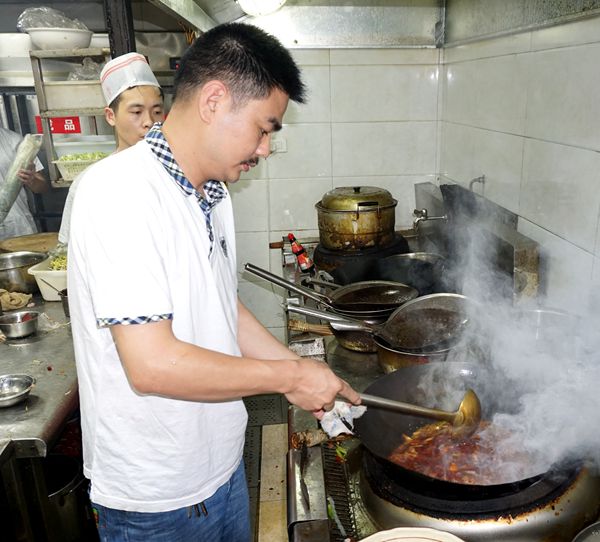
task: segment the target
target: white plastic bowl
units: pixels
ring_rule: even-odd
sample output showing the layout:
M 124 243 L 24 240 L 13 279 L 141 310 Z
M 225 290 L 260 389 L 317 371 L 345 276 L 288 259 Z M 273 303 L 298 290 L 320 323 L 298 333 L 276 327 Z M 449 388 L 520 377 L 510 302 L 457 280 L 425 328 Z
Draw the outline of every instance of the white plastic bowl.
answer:
M 55 28 L 30 28 L 26 30 L 30 37 L 32 44 L 35 48 L 44 50 L 59 49 L 88 48 L 90 44 L 93 32 L 89 30 L 79 29 Z
M 449 533 L 433 529 L 427 528 L 400 527 L 380 532 L 363 539 L 362 542 L 464 542 L 463 540 Z

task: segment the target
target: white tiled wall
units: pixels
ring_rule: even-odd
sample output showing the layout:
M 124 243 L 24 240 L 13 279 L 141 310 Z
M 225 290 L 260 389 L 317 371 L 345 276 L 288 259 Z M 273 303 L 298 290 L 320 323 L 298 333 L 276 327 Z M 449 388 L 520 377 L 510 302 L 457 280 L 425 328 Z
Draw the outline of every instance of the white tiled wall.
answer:
M 304 105 L 290 104 L 285 116 L 283 130 L 275 136 L 276 144 L 285 146 L 286 152 L 277 152 L 231 187 L 236 218 L 241 299 L 276 336 L 283 336 L 282 322 L 281 291 L 242 271 L 244 263 L 249 262 L 277 273 L 281 268 L 279 251 L 268 249 L 268 242 L 279 240 L 290 231 L 300 237 L 318 235 L 316 204 L 334 186 L 371 185 L 388 189 L 397 200 L 396 226 L 411 224 L 414 205 L 414 183 L 435 179 L 437 167 L 437 140 L 439 51 L 432 49 L 311 49 L 291 51 L 302 70 L 308 89 L 308 103 Z
M 443 49 L 316 49 L 291 51 L 302 69 L 308 87 L 309 103 L 301 106 L 291 103 L 284 119 L 284 129 L 275 136 L 287 151 L 276 153 L 232 187 L 237 226 L 241 298 L 275 334 L 282 337 L 280 291 L 241 272 L 246 261 L 280 271 L 279 253 L 267 246 L 292 230 L 300 237 L 318 235 L 315 204 L 330 188 L 352 185 L 373 185 L 388 189 L 398 201 L 396 226 L 410 225 L 414 206 L 414 184 L 440 177 L 468 186 L 469 180 L 485 174 L 485 186 L 475 185 L 475 190 L 520 216 L 519 230 L 541 243 L 546 271 L 544 281 L 549 305 L 565 306 L 579 302 L 590 281 L 600 282 L 600 100 L 597 93 L 600 88 L 600 18 Z
M 484 195 L 519 215 L 519 231 L 539 242 L 542 248 L 546 304 L 573 309 L 585 301 L 590 292 L 590 281 L 600 282 L 598 223 L 600 211 L 600 103 L 597 96 L 600 85 L 600 17 L 536 31 L 447 49 L 442 52 L 443 75 L 440 84 L 443 106 L 441 110 L 440 174 L 467 187 L 471 178 L 485 173 Z

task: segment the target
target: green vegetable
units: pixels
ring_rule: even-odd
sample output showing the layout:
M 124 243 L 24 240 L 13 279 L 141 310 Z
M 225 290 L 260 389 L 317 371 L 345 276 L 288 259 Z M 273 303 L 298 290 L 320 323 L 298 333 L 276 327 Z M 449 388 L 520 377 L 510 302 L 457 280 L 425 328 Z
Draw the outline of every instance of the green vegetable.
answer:
M 51 260 L 49 265 L 51 270 L 66 270 L 67 268 L 67 257 L 66 255 L 62 255 L 56 257 Z
M 58 161 L 96 161 L 108 156 L 108 153 L 99 151 L 96 152 L 80 153 L 69 154 L 59 157 Z

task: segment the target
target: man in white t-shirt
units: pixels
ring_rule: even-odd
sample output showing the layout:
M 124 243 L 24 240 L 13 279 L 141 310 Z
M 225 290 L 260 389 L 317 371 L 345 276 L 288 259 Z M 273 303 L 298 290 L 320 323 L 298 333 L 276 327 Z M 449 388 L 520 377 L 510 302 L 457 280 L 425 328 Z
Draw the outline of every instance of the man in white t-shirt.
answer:
M 274 38 L 252 25 L 226 24 L 207 31 L 185 53 L 175 77 L 175 99 L 166 122 L 154 125 L 142 142 L 96 163 L 84 173 L 74 202 L 68 266 L 69 299 L 80 394 L 85 475 L 91 480 L 91 495 L 102 541 L 246 542 L 250 540 L 248 496 L 242 458 L 247 416 L 241 397 L 267 393 L 282 393 L 292 403 L 321 417 L 339 395 L 358 405 L 360 396 L 322 362 L 300 358 L 275 339 L 238 300 L 234 228 L 231 198 L 223 182 L 235 182 L 269 152 L 271 134 L 280 129 L 289 98 L 302 104 L 305 93 L 299 70 L 288 51 Z
M 163 92 L 145 57 L 138 53 L 128 53 L 110 60 L 103 68 L 100 75 L 101 87 L 106 105 L 104 112 L 107 123 L 114 128 L 117 145 L 115 153 L 126 149 L 143 139 L 153 124 L 164 120 L 164 97 Z M 65 203 L 58 237 L 59 243 L 68 244 L 71 222 L 72 204 L 81 178 L 80 174 L 71 185 Z

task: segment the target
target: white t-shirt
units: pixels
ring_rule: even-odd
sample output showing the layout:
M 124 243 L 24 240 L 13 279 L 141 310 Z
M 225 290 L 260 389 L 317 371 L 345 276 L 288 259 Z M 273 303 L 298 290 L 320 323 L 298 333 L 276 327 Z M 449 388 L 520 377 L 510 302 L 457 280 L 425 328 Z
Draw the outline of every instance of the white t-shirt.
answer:
M 92 480 L 91 499 L 98 504 L 117 509 L 145 512 L 167 511 L 204 501 L 229 479 L 241 461 L 247 417 L 242 400 L 204 403 L 138 395 L 130 386 L 117 353 L 109 327 L 97 323 L 113 320 L 159 318 L 171 315 L 174 334 L 184 341 L 239 357 L 237 338 L 237 285 L 233 218 L 229 194 L 211 213 L 215 239 L 212 255 L 208 257 L 209 240 L 204 216 L 194 196 L 186 196 L 162 166 L 144 140 L 130 148 L 106 158 L 87 169 L 80 182 L 73 205 L 68 272 L 69 301 L 80 392 L 85 475 Z
M 24 187 L 22 187 L 14 203 L 2 224 L 0 224 L 0 239 L 4 239 L 12 237 L 37 233 L 38 229 L 29 208 L 26 191 Z M 7 129 L 0 128 L 0 185 L 4 183 L 5 177 L 16 156 L 16 151 L 23 138 L 18 134 Z M 37 157 L 34 160 L 35 171 L 41 171 L 44 167 Z

